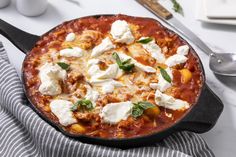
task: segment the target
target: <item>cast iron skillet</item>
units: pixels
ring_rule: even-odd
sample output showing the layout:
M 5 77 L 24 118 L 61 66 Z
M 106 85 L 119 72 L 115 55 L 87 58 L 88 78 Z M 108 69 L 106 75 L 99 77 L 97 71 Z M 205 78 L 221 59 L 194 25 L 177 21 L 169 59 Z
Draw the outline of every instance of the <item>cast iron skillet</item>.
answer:
M 149 145 L 161 140 L 171 134 L 175 132 L 185 130 L 194 132 L 199 133 L 203 133 L 208 131 L 214 126 L 220 115 L 223 110 L 223 104 L 221 100 L 215 95 L 205 82 L 205 76 L 203 67 L 200 61 L 201 70 L 203 71 L 203 86 L 200 95 L 196 104 L 190 109 L 187 114 L 185 114 L 183 118 L 178 121 L 170 127 L 162 131 L 154 133 L 149 135 L 131 138 L 117 139 L 109 139 L 94 137 L 83 135 L 72 135 L 64 131 L 61 127 L 47 119 L 32 103 L 29 103 L 29 106 L 41 116 L 41 118 L 45 120 L 55 128 L 64 134 L 76 140 L 83 141 L 81 142 L 103 145 L 113 147 L 123 148 L 123 149 L 140 146 Z M 35 44 L 40 38 L 39 36 L 33 35 L 23 31 L 11 25 L 0 19 L 0 33 L 7 38 L 18 48 L 27 55 L 31 50 Z M 110 15 L 96 15 L 92 17 L 98 18 L 102 16 L 112 16 Z M 28 99 L 27 92 L 25 92 L 27 97 Z M 24 86 L 25 88 L 24 79 L 23 81 Z M 197 54 L 195 55 L 199 58 Z

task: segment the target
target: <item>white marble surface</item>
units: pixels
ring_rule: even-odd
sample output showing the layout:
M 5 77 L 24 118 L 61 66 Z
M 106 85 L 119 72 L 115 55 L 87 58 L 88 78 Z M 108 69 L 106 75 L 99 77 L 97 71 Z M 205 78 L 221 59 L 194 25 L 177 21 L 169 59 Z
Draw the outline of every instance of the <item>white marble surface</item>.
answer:
M 79 0 L 79 5 L 63 0 L 49 0 L 49 6 L 45 14 L 38 17 L 26 17 L 19 14 L 15 9 L 14 2 L 6 8 L 0 10 L 0 18 L 12 24 L 21 29 L 34 34 L 40 35 L 61 22 L 83 16 L 98 14 L 114 14 L 119 13 L 138 16 L 143 16 L 156 18 L 154 15 L 142 7 L 133 0 Z M 224 110 L 219 120 L 214 128 L 210 131 L 202 135 L 209 145 L 217 157 L 234 157 L 236 153 L 235 145 L 236 143 L 236 78 L 229 78 L 216 76 L 209 70 L 208 63 L 208 57 L 195 47 L 204 65 L 207 78 L 207 82 L 213 91 L 221 98 L 224 103 Z M 179 20 L 199 36 L 204 41 L 210 45 L 215 51 L 230 52 L 236 52 L 236 48 L 235 44 L 236 38 L 236 26 L 228 26 L 212 24 L 205 24 L 200 22 L 195 19 L 195 2 L 198 0 L 179 0 L 183 7 L 185 13 L 184 17 L 175 14 Z M 8 53 L 11 62 L 16 68 L 19 73 L 20 73 L 21 66 L 24 56 L 21 52 L 10 43 L 7 39 L 0 35 L 0 41 L 2 41 Z M 170 0 L 160 0 L 167 8 L 171 9 L 171 5 Z

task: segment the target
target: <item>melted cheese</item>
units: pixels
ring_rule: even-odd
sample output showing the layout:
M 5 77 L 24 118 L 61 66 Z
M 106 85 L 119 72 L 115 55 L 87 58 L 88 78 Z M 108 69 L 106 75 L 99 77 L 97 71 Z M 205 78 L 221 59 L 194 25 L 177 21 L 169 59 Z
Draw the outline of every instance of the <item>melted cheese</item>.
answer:
M 189 50 L 189 46 L 188 45 L 184 45 L 179 47 L 178 48 L 176 52 L 177 54 L 186 56 L 188 54 Z
M 107 79 L 111 78 L 111 79 L 116 77 L 118 71 L 118 67 L 117 64 L 113 64 L 109 65 L 109 67 L 105 70 L 104 71 L 100 70 L 99 66 L 97 64 L 93 64 L 93 65 L 89 67 L 88 72 L 88 73 L 91 77 L 91 79 Z
M 100 79 L 104 79 L 115 78 L 117 74 L 118 70 L 118 65 L 116 64 L 113 64 L 109 65 L 109 66 L 106 70 L 101 72 L 96 75 L 96 78 Z
M 72 48 L 68 48 L 61 50 L 60 51 L 60 56 L 67 57 L 82 57 L 84 52 L 86 52 L 84 50 L 78 47 L 74 47 Z
M 113 92 L 115 88 L 113 84 L 109 83 L 105 84 L 102 86 L 102 91 L 104 94 L 111 93 Z
M 102 88 L 102 93 L 106 94 L 107 93 L 111 93 L 114 91 L 115 87 L 119 87 L 124 85 L 123 84 L 117 81 L 116 81 L 112 79 L 116 78 L 116 77 L 121 75 L 119 71 L 118 65 L 117 64 L 113 64 L 109 65 L 109 67 L 105 70 L 104 71 L 100 70 L 99 65 L 98 67 L 99 60 L 97 59 L 92 59 L 88 61 L 88 73 L 91 77 L 89 80 L 90 83 L 97 86 L 101 86 Z
M 100 84 L 102 87 L 102 91 L 104 94 L 111 93 L 114 91 L 115 87 L 120 87 L 125 86 L 123 84 L 119 82 L 112 79 L 108 79 L 108 80 L 103 81 L 105 82 L 100 82 Z
M 125 86 L 120 82 L 116 81 L 112 79 L 98 79 L 94 78 L 96 79 L 90 79 L 90 81 L 89 82 L 94 85 L 97 86 L 101 86 L 102 88 L 102 93 L 106 94 L 108 93 L 112 93 L 114 91 L 115 87 L 120 87 Z
M 158 89 L 158 83 L 151 83 L 149 84 L 150 88 L 154 89 Z
M 88 81 L 92 84 L 97 85 L 102 85 L 110 83 L 115 85 L 116 86 L 123 86 L 123 84 L 119 82 L 112 79 L 98 79 L 94 78 L 96 79 L 90 79 L 90 81 Z
M 169 109 L 176 110 L 184 110 L 188 108 L 189 108 L 189 103 L 185 101 L 179 99 L 175 99 L 174 97 L 164 94 L 161 91 L 157 90 L 156 89 L 155 96 L 155 100 L 156 104 L 159 104 L 157 105 L 162 106 Z
M 96 90 L 92 89 L 89 85 L 86 85 L 87 92 L 85 96 L 85 100 L 86 99 L 90 100 L 93 104 L 94 108 L 96 106 L 96 102 L 99 96 L 99 94 Z
M 133 60 L 133 62 L 137 68 L 148 73 L 155 73 L 156 71 L 157 70 L 151 67 L 152 66 L 147 66 L 140 63 L 135 60 Z
M 158 83 L 150 83 L 149 86 L 153 89 L 158 89 L 162 92 L 163 92 L 167 89 L 172 86 L 172 84 L 165 80 L 161 74 L 161 72 L 158 76 Z M 173 76 L 172 71 L 170 68 L 166 68 L 168 69 L 165 69 L 169 76 L 170 76 L 171 80 L 173 80 Z
M 111 38 L 107 37 L 106 38 L 102 40 L 103 41 L 92 50 L 91 57 L 96 57 L 100 55 L 106 51 L 110 50 L 114 48 L 115 48 L 115 44 L 114 46 L 110 39 Z
M 90 59 L 89 61 L 88 59 L 87 66 L 89 67 L 93 65 L 95 65 L 99 63 L 99 59 Z
M 140 63 L 133 58 L 123 53 L 121 53 L 119 52 L 118 54 L 121 60 L 124 61 L 128 59 L 131 59 L 131 63 L 132 63 L 139 69 L 146 72 L 151 73 L 156 73 L 156 69 L 153 68 L 149 66 L 144 65 Z
M 110 32 L 113 38 L 116 42 L 120 43 L 124 43 L 129 44 L 133 42 L 134 40 L 134 38 L 127 22 L 123 20 L 118 20 L 113 23 L 112 24 L 111 28 L 111 32 Z
M 162 54 L 161 49 L 155 42 L 155 40 L 154 40 L 150 41 L 150 42 L 146 44 L 142 44 L 143 48 L 148 52 L 152 55 L 151 56 L 157 60 L 157 62 L 162 63 L 166 62 L 165 61 L 165 57 L 163 53 Z M 143 39 L 145 39 L 145 37 L 141 37 L 143 38 L 140 38 L 140 40 Z
M 122 120 L 126 120 L 130 115 L 132 110 L 133 105 L 131 101 L 128 101 L 126 102 L 112 103 L 108 104 L 104 107 L 102 109 L 100 115 L 103 119 L 104 122 L 107 123 L 112 124 L 116 124 Z
M 41 93 L 44 95 L 51 95 L 51 96 L 60 94 L 62 91 L 61 87 L 58 82 L 59 81 L 51 80 L 47 80 L 49 81 L 44 81 L 39 87 L 40 94 Z
M 62 69 L 59 65 L 55 64 L 55 65 L 52 63 L 45 63 L 44 65 L 40 67 L 39 78 L 40 76 L 41 81 L 43 81 L 51 79 L 57 80 L 59 79 L 63 80 L 65 79 L 67 75 L 66 71 Z
M 186 62 L 188 58 L 184 55 L 187 55 L 189 51 L 189 47 L 188 45 L 184 45 L 179 47 L 178 48 L 176 54 L 177 52 L 177 54 L 170 56 L 165 62 L 166 65 L 170 67 L 172 67 L 179 64 L 184 63 Z
M 172 67 L 179 64 L 184 63 L 186 62 L 188 58 L 183 55 L 176 54 L 171 56 L 165 61 L 165 64 L 170 67 Z
M 93 78 L 96 78 L 97 75 L 102 73 L 102 72 L 97 64 L 93 64 L 95 65 L 90 66 L 87 72 L 89 72 L 87 73 L 91 76 L 91 80 Z
M 163 92 L 164 91 L 170 87 L 171 87 L 171 83 L 170 83 L 164 79 L 162 75 L 161 76 L 161 72 L 158 77 L 158 81 L 157 86 L 158 89 Z M 168 75 L 170 76 L 171 80 L 173 80 L 173 76 L 172 71 L 170 68 L 166 68 L 168 69 L 165 69 Z
M 73 116 L 73 112 L 71 110 L 72 105 L 73 107 L 73 103 L 69 101 L 65 100 L 53 100 L 50 104 L 50 108 L 52 112 L 59 120 L 60 124 L 63 124 L 61 125 L 66 126 L 76 123 L 77 121 Z
M 69 33 L 66 37 L 65 41 L 71 42 L 71 41 L 75 40 L 76 35 L 74 34 L 76 33 Z
M 41 85 L 39 87 L 40 94 L 41 93 L 45 95 L 57 95 L 61 93 L 61 88 L 59 84 L 59 80 L 63 80 L 66 79 L 67 74 L 65 70 L 64 70 L 59 66 L 57 64 L 53 65 L 53 63 L 46 63 L 38 70 L 40 70 L 39 75 L 41 81 Z

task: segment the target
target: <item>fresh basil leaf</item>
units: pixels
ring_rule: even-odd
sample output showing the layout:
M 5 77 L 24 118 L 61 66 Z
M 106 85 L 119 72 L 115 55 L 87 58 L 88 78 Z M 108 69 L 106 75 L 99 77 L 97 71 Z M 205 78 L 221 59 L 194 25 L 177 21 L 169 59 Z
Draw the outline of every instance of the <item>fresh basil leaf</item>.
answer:
M 183 9 L 181 5 L 175 0 L 171 0 L 171 1 L 173 4 L 173 9 L 174 11 L 179 13 L 182 14 L 183 14 Z
M 167 82 L 171 83 L 171 78 L 167 72 L 166 71 L 166 70 L 159 66 L 158 67 L 160 70 L 162 76 Z
M 113 53 L 112 56 L 116 61 L 117 65 L 118 63 L 119 68 L 125 71 L 131 71 L 133 69 L 134 65 L 135 64 L 130 64 L 131 60 L 132 59 L 128 59 L 122 62 L 118 54 L 117 53 Z
M 149 37 L 147 38 L 138 40 L 137 42 L 139 43 L 146 44 L 152 41 L 153 39 Z
M 126 64 L 130 63 L 131 59 L 128 59 L 126 60 L 121 63 Z
M 154 105 L 153 104 L 146 101 L 141 101 L 137 103 L 132 104 L 134 105 L 132 109 L 131 115 L 135 118 L 140 117 L 146 109 L 151 108 L 156 106 Z
M 135 64 L 126 64 L 121 66 L 120 65 L 120 69 L 124 70 L 125 71 L 131 71 L 133 69 L 134 65 Z
M 142 102 L 138 102 L 138 105 L 145 110 L 149 108 L 155 107 L 156 106 L 151 103 L 146 101 L 140 101 Z
M 131 113 L 134 118 L 136 118 L 142 115 L 144 110 L 137 105 L 135 105 L 132 110 L 132 113 Z
M 59 62 L 57 63 L 62 69 L 67 70 L 68 70 L 70 65 L 63 62 Z
M 77 110 L 78 106 L 80 106 L 85 107 L 85 108 L 90 110 L 93 109 L 93 105 L 91 101 L 86 99 L 81 99 L 83 100 L 78 100 L 71 108 L 72 112 L 73 111 Z
M 82 99 L 82 104 L 80 104 L 84 106 L 88 109 L 93 109 L 93 105 L 91 101 L 89 100 L 84 99 L 83 101 Z
M 72 111 L 76 111 L 78 108 L 78 107 L 82 102 L 82 100 L 78 100 L 71 108 Z
M 119 67 L 120 66 L 122 65 L 122 61 L 121 61 L 119 56 L 115 51 L 112 55 L 112 56 L 116 61 Z
M 76 111 L 78 107 L 78 104 L 76 103 L 71 107 L 71 111 Z

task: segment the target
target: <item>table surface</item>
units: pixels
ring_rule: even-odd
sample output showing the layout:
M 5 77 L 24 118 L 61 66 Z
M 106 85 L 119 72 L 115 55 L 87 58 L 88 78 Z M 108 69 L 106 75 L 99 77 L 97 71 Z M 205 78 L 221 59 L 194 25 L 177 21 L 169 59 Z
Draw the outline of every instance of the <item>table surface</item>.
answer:
M 120 13 L 129 15 L 149 17 L 159 19 L 145 9 L 133 0 L 81 0 L 76 0 L 80 3 L 76 4 L 65 0 L 49 0 L 49 5 L 47 10 L 43 15 L 36 17 L 27 17 L 23 16 L 17 12 L 14 1 L 7 7 L 0 10 L 0 18 L 12 24 L 17 27 L 30 33 L 39 35 L 42 34 L 63 21 L 72 19 L 83 16 L 98 14 L 115 14 Z M 204 65 L 208 84 L 213 91 L 220 97 L 224 104 L 224 110 L 222 114 L 214 128 L 208 132 L 201 135 L 207 142 L 210 148 L 212 149 L 216 156 L 224 156 L 231 157 L 235 156 L 236 152 L 235 146 L 236 142 L 236 78 L 230 78 L 217 76 L 213 74 L 209 68 L 208 56 L 206 55 L 192 44 L 197 51 Z M 184 16 L 174 14 L 179 20 L 196 34 L 216 52 L 235 52 L 236 48 L 234 44 L 236 40 L 236 27 L 232 26 L 201 23 L 195 19 L 196 6 L 195 4 L 197 0 L 179 0 L 184 10 Z M 21 65 L 25 55 L 22 53 L 10 43 L 7 39 L 0 35 L 0 41 L 2 41 L 8 53 L 11 62 L 16 68 L 19 74 L 21 69 Z M 160 0 L 160 2 L 170 10 L 172 8 L 170 0 Z

